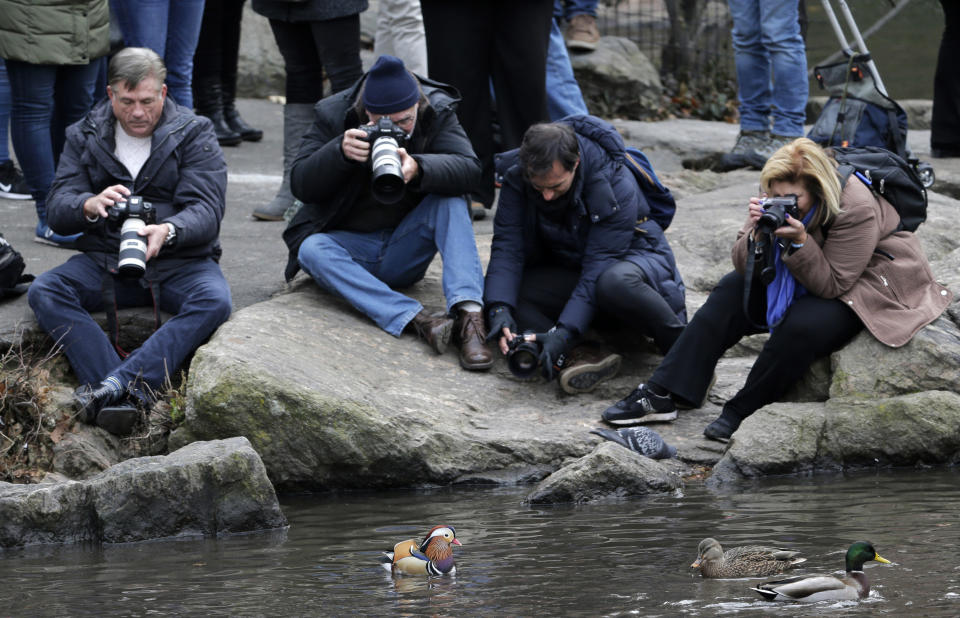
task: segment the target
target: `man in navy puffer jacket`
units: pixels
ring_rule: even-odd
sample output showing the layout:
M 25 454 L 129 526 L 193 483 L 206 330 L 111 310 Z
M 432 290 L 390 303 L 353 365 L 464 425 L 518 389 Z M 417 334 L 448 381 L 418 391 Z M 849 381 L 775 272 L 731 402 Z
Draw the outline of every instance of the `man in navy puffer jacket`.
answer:
M 131 432 L 138 417 L 137 407 L 147 403 L 186 358 L 231 314 L 231 293 L 218 264 L 221 252 L 218 236 L 225 205 L 226 165 L 210 121 L 166 98 L 165 68 L 157 53 L 145 48 L 126 48 L 112 58 L 108 74 L 108 99 L 102 101 L 84 118 L 67 129 L 65 145 L 47 203 L 50 228 L 61 234 L 83 233 L 76 244 L 81 253 L 37 278 L 27 294 L 40 326 L 61 344 L 81 385 L 73 396 L 80 419 L 121 435 Z M 129 355 L 115 346 L 87 312 L 101 310 L 109 303 L 118 307 L 149 305 L 175 315 Z M 107 220 L 109 208 L 135 194 L 156 211 L 156 223 L 146 225 L 137 233 L 147 243 L 145 269 L 141 278 L 118 278 L 118 255 L 121 245 L 118 226 Z
M 526 132 L 520 149 L 502 155 L 497 167 L 504 175 L 494 226 L 494 234 L 484 293 L 490 336 L 498 338 L 501 351 L 507 355 L 510 343 L 519 333 L 531 333 L 540 346 L 540 361 L 548 379 L 559 373 L 561 387 L 569 393 L 587 392 L 602 380 L 613 376 L 620 366 L 618 354 L 594 355 L 574 347 L 597 316 L 608 316 L 651 337 L 664 354 L 686 326 L 685 291 L 670 248 L 659 225 L 648 218 L 649 206 L 632 172 L 627 168 L 623 140 L 610 124 L 590 116 L 572 116 L 556 123 L 535 125 Z

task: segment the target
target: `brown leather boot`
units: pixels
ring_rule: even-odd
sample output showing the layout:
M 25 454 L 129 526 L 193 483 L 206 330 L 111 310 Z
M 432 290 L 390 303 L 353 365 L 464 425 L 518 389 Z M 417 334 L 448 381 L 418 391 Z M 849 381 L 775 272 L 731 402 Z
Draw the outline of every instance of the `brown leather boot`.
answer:
M 460 363 L 463 368 L 469 370 L 487 370 L 493 365 L 493 356 L 486 344 L 486 332 L 482 312 L 472 312 L 460 310 L 459 315 L 459 324 L 458 337 L 460 344 Z
M 596 22 L 596 18 L 590 15 L 584 14 L 572 16 L 566 34 L 566 44 L 569 49 L 575 51 L 594 51 L 600 38 L 600 34 Z
M 560 372 L 559 380 L 562 390 L 570 394 L 574 394 L 590 392 L 601 382 L 615 376 L 619 370 L 621 362 L 621 356 L 597 344 L 591 343 L 581 343 L 572 350 L 565 360 L 564 368 Z
M 450 340 L 454 325 L 454 320 L 442 312 L 430 313 L 424 308 L 413 319 L 410 323 L 419 337 L 423 340 L 438 354 L 443 354 Z

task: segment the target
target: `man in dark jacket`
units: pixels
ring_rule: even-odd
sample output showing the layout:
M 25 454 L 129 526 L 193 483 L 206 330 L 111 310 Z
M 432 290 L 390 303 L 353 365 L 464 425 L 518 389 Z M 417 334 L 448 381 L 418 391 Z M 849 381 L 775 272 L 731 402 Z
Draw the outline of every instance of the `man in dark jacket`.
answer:
M 49 225 L 60 234 L 83 233 L 76 244 L 81 253 L 38 277 L 29 290 L 28 299 L 42 328 L 61 344 L 81 385 L 74 393 L 74 402 L 81 419 L 120 435 L 130 433 L 138 416 L 137 405 L 147 404 L 186 358 L 231 314 L 230 290 L 217 263 L 221 253 L 218 237 L 224 206 L 227 168 L 210 121 L 166 98 L 165 68 L 157 53 L 145 48 L 126 48 L 112 58 L 108 73 L 108 95 L 84 119 L 70 126 L 48 202 Z M 115 318 L 114 308 L 145 305 L 174 314 L 129 356 L 110 340 L 87 312 L 106 309 Z M 108 209 L 125 204 L 129 215 L 119 219 L 141 229 L 136 234 L 146 242 L 144 271 L 141 277 L 118 277 L 118 254 L 121 249 L 119 223 L 109 219 Z M 140 196 L 155 210 L 155 219 L 134 216 L 136 201 L 128 197 Z M 111 336 L 117 336 L 115 321 L 111 319 Z M 126 255 L 129 239 L 122 244 Z
M 498 166 L 505 175 L 494 223 L 494 235 L 485 284 L 485 299 L 491 338 L 496 337 L 504 355 L 518 333 L 531 333 L 525 338 L 537 341 L 544 374 L 550 379 L 558 372 L 562 389 L 570 393 L 586 392 L 618 371 L 619 355 L 593 353 L 585 346 L 572 350 L 599 312 L 652 337 L 662 352 L 667 352 L 686 324 L 684 287 L 671 250 L 658 223 L 648 218 L 649 206 L 632 172 L 627 168 L 623 140 L 610 124 L 590 116 L 573 116 L 556 123 L 534 125 L 525 134 L 520 149 L 504 154 Z
M 293 194 L 305 204 L 283 234 L 291 253 L 285 274 L 288 282 L 301 266 L 320 286 L 339 295 L 376 322 L 385 331 L 397 337 L 409 326 L 438 354 L 444 352 L 455 326 L 451 314 L 458 316 L 461 366 L 472 371 L 490 368 L 493 356 L 486 346 L 482 312 L 482 273 L 465 195 L 479 181 L 480 165 L 456 116 L 457 93 L 454 88 L 410 74 L 399 59 L 384 54 L 352 89 L 330 96 L 316 104 L 314 125 L 304 138 L 290 175 Z M 397 184 L 388 194 L 373 189 L 371 151 L 376 150 L 376 173 L 383 169 L 378 138 L 371 139 L 357 126 L 383 126 L 385 118 L 398 134 L 394 149 L 398 157 L 393 175 Z M 417 301 L 393 289 L 420 281 L 438 250 L 443 260 L 442 283 L 448 312 L 431 314 Z

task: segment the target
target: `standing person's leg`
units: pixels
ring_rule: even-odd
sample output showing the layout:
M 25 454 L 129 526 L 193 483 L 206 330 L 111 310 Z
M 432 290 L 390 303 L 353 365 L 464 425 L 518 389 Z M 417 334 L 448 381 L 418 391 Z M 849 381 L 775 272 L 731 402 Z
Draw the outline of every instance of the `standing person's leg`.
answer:
M 161 58 L 165 58 L 169 23 L 169 4 L 171 0 L 110 0 L 112 15 L 116 17 L 125 47 L 147 47 L 156 52 Z
M 940 44 L 934 81 L 933 112 L 931 127 L 931 153 L 933 157 L 960 157 L 960 65 L 957 60 L 960 56 L 960 6 L 953 0 L 940 0 L 945 16 L 945 26 Z
M 362 75 L 363 71 L 359 51 L 360 30 L 359 13 L 335 19 L 310 23 L 316 53 L 322 63 L 331 86 L 331 94 L 350 88 Z
M 252 214 L 255 219 L 269 221 L 282 221 L 285 213 L 294 203 L 295 199 L 290 190 L 290 169 L 298 151 L 301 140 L 312 124 L 314 116 L 313 106 L 323 95 L 323 75 L 321 61 L 314 43 L 313 32 L 309 23 L 293 23 L 270 19 L 270 23 L 276 43 L 284 60 L 286 101 L 283 110 L 283 167 L 281 184 L 275 196 L 270 202 L 255 209 Z
M 0 197 L 7 199 L 31 199 L 31 195 L 21 172 L 10 156 L 8 145 L 10 117 L 12 102 L 9 82 L 4 61 L 0 57 Z
M 493 173 L 493 158 L 494 150 L 490 90 L 491 52 L 495 30 L 513 19 L 505 15 L 495 15 L 496 11 L 483 0 L 464 0 L 456 3 L 445 0 L 422 0 L 421 4 L 427 43 L 428 62 L 431 79 L 455 86 L 462 96 L 458 108 L 458 117 L 471 142 L 473 149 L 483 166 L 482 187 L 478 187 L 479 195 L 475 196 L 487 208 L 492 207 L 494 196 Z
M 93 90 L 100 68 L 99 59 L 95 59 L 86 65 L 63 65 L 58 68 L 54 92 L 55 105 L 51 129 L 53 144 L 54 166 L 56 168 L 65 143 L 65 135 L 67 127 L 83 118 L 92 109 L 94 101 Z M 99 96 L 105 96 L 104 92 Z
M 552 20 L 548 48 L 545 87 L 546 91 L 548 116 L 551 121 L 555 121 L 569 115 L 589 113 L 579 86 L 576 80 L 561 32 L 555 20 Z
M 204 10 L 204 0 L 169 0 L 165 49 L 163 56 L 168 72 L 167 78 L 168 92 L 180 105 L 193 109 L 192 83 L 194 54 L 198 43 Z
M 761 43 L 766 50 L 771 63 L 773 82 L 772 89 L 773 143 L 770 147 L 770 152 L 804 134 L 803 126 L 808 95 L 807 62 L 804 42 L 800 31 L 798 5 L 797 0 L 768 0 L 760 3 Z
M 677 315 L 667 302 L 652 286 L 641 268 L 636 264 L 627 260 L 623 260 L 614 264 L 604 271 L 597 280 L 596 289 L 598 310 L 610 313 L 625 325 L 639 329 L 647 335 L 652 337 L 662 354 L 666 354 L 683 332 L 686 325 Z
M 225 50 L 229 37 L 227 33 L 233 26 L 226 19 L 226 5 L 230 4 L 231 0 L 207 0 L 204 7 L 200 34 L 193 61 L 192 90 L 196 113 L 211 120 L 218 142 L 222 146 L 235 146 L 240 144 L 242 140 L 241 134 L 227 125 L 224 112 L 226 87 L 222 82 L 223 63 L 228 62 L 229 51 Z M 232 59 L 236 63 L 236 54 Z
M 58 67 L 53 65 L 36 65 L 8 59 L 6 63 L 11 89 L 12 101 L 10 126 L 13 145 L 24 173 L 25 182 L 35 202 L 38 218 L 35 241 L 60 246 L 71 247 L 79 235 L 64 236 L 54 233 L 46 223 L 46 197 L 55 175 L 55 161 L 53 129 L 55 101 L 55 90 Z
M 427 51 L 423 20 L 419 0 L 381 0 L 378 7 L 376 35 L 374 45 L 374 56 L 378 57 L 384 54 L 392 55 L 401 59 L 408 70 L 422 76 L 428 76 Z
M 243 141 L 260 141 L 263 136 L 263 131 L 252 127 L 246 123 L 237 110 L 235 105 L 237 86 L 238 64 L 242 14 L 245 0 L 223 0 L 223 4 L 221 32 L 222 33 L 220 75 L 224 119 L 231 130 L 239 134 Z
M 823 299 L 809 294 L 795 300 L 782 321 L 774 330 L 755 361 L 742 388 L 724 406 L 720 417 L 709 425 L 704 432 L 707 437 L 717 439 L 728 439 L 743 420 L 761 407 L 779 400 L 802 376 L 815 360 L 841 348 L 864 328 L 858 316 L 839 299 Z
M 496 100 L 497 117 L 501 128 L 501 150 L 507 150 L 519 147 L 524 133 L 530 125 L 547 120 L 545 81 L 547 51 L 552 21 L 553 3 L 549 0 L 532 0 L 521 3 L 509 0 L 500 0 L 494 4 L 497 15 L 510 17 L 500 21 L 495 31 L 492 76 Z
M 732 150 L 724 156 L 723 164 L 730 168 L 750 165 L 759 169 L 767 158 L 763 153 L 769 147 L 770 111 L 772 101 L 770 57 L 761 40 L 760 6 L 762 0 L 727 0 L 733 22 L 732 36 L 738 85 L 740 132 Z

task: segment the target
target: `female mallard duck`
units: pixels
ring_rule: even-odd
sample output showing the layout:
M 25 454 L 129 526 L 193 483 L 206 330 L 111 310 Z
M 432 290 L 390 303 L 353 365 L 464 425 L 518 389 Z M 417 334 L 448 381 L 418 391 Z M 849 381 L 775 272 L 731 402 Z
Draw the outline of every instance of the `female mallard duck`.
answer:
M 455 572 L 452 545 L 460 546 L 461 542 L 456 538 L 455 529 L 451 526 L 435 526 L 430 530 L 422 541 L 418 542 L 414 539 L 409 539 L 396 544 L 393 550 L 384 552 L 384 556 L 381 560 L 385 568 L 400 574 L 435 575 L 441 575 Z
M 698 549 L 698 557 L 691 567 L 700 569 L 702 576 L 712 578 L 727 578 L 767 576 L 782 573 L 807 559 L 800 557 L 800 552 L 754 545 L 738 547 L 724 551 L 719 542 L 711 538 L 707 538 L 700 542 Z
M 764 599 L 771 601 L 800 601 L 804 602 L 854 600 L 866 598 L 870 591 L 870 583 L 862 569 L 865 562 L 874 561 L 889 564 L 890 562 L 877 554 L 873 546 L 868 542 L 861 541 L 851 545 L 846 554 L 846 574 L 842 577 L 831 575 L 814 575 L 795 577 L 777 581 L 766 582 L 752 589 L 759 593 Z

